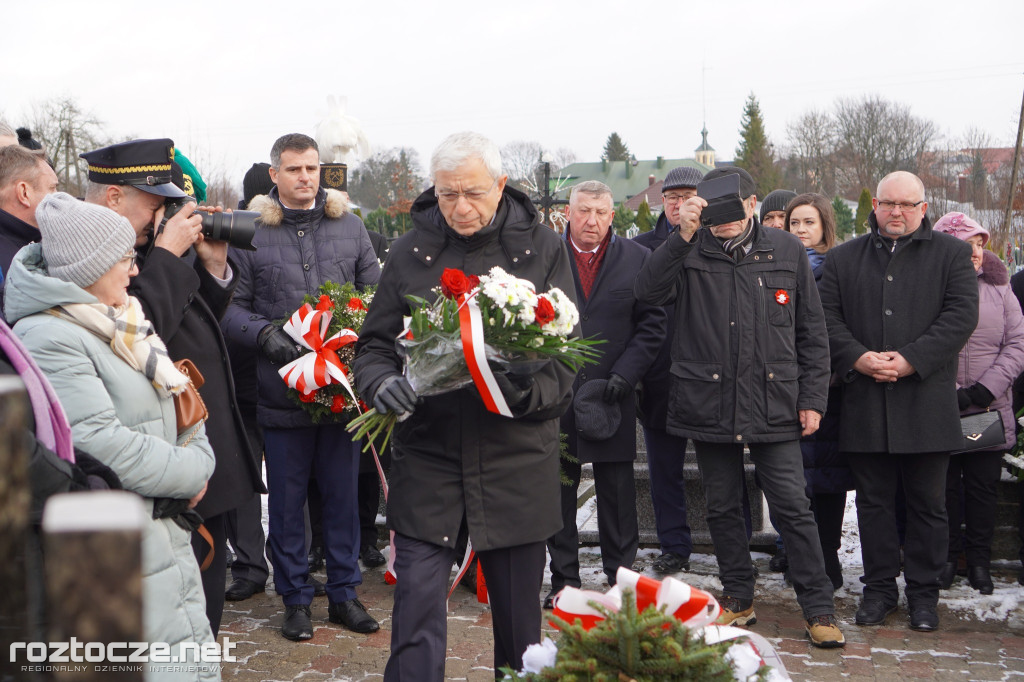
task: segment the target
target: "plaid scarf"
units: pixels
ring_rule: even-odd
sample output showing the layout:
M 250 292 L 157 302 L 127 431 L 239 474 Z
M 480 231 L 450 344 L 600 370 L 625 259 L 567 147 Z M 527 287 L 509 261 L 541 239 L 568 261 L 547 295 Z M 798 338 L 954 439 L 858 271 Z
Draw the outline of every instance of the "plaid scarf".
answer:
M 577 268 L 580 279 L 581 287 L 585 297 L 589 298 L 592 289 L 600 269 L 606 251 L 611 238 L 611 229 L 595 252 L 580 252 L 576 245 L 572 242 L 572 252 Z
M 741 261 L 746 253 L 746 247 L 753 241 L 755 234 L 755 220 L 751 217 L 742 233 L 731 239 L 721 239 L 723 248 L 737 263 Z
M 152 325 L 145 317 L 140 303 L 136 297 L 128 296 L 128 306 L 114 308 L 100 303 L 88 304 L 70 304 L 51 309 L 51 314 L 72 321 L 110 343 L 113 352 L 136 370 L 142 372 L 153 384 L 162 397 L 168 397 L 182 392 L 188 384 L 188 378 L 176 369 L 168 355 L 164 343 L 156 333 Z

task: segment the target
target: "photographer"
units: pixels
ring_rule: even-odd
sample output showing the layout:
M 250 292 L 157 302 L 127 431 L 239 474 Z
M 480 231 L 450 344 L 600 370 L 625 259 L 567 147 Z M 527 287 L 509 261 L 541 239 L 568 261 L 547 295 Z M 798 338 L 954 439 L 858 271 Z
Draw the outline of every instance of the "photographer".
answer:
M 145 314 L 165 343 L 171 360 L 191 359 L 206 380 L 199 391 L 210 411 L 206 430 L 217 461 L 207 494 L 196 508 L 213 540 L 213 546 L 194 532 L 192 544 L 200 565 L 214 552 L 208 569 L 201 574 L 211 628 L 216 636 L 223 607 L 226 570 L 224 514 L 264 491 L 238 409 L 228 356 L 219 321 L 230 302 L 237 280 L 228 260 L 226 242 L 208 240 L 202 234 L 202 216 L 195 215 L 190 201 L 163 224 L 166 202 L 190 198 L 171 181 L 175 173 L 184 187 L 180 168 L 173 161 L 173 142 L 169 139 L 134 140 L 81 154 L 89 165 L 89 182 L 85 201 L 107 207 L 128 219 L 137 235 L 139 275 L 133 279 L 128 291 L 141 301 Z
M 680 210 L 679 228 L 647 260 L 634 283 L 637 299 L 652 305 L 674 305 L 676 326 L 672 341 L 670 398 L 666 429 L 672 435 L 693 440 L 706 498 L 708 521 L 723 585 L 721 625 L 742 625 L 756 623 L 753 602 L 755 580 L 742 513 L 743 449 L 746 444 L 760 476 L 769 507 L 790 552 L 792 582 L 804 614 L 807 634 L 815 646 L 830 648 L 846 644 L 834 615 L 833 589 L 825 571 L 816 525 L 806 496 L 799 437 L 815 432 L 826 407 L 829 361 L 824 318 L 808 259 L 799 240 L 788 232 L 762 228 L 755 215 L 754 181 L 746 171 L 730 166 L 710 171 Z

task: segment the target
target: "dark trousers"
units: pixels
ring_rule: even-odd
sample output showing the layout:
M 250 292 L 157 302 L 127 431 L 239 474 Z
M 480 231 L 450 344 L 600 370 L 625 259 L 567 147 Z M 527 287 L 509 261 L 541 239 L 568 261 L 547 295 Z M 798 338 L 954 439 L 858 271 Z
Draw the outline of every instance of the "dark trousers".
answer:
M 948 562 L 956 562 L 962 549 L 966 556 L 968 566 L 989 567 L 995 523 L 997 487 L 1002 465 L 1002 456 L 1000 451 L 983 451 L 951 455 L 946 480 L 946 506 L 949 528 Z M 961 534 L 961 521 L 965 522 L 965 532 Z
M 827 575 L 837 589 L 842 583 L 842 567 L 838 557 L 838 552 L 841 547 L 842 539 L 842 531 L 847 495 L 845 491 L 841 493 L 822 493 L 814 495 L 810 498 L 812 512 L 818 529 L 819 540 Z
M 593 464 L 596 495 L 599 538 L 603 567 L 610 585 L 615 584 L 617 570 L 621 565 L 631 569 L 636 556 L 639 541 L 633 461 L 625 462 L 598 462 Z M 552 589 L 556 592 L 567 586 L 581 586 L 578 552 L 578 530 L 576 525 L 577 497 L 582 465 L 562 460 L 563 468 L 572 485 L 561 485 L 561 505 L 563 528 L 546 541 L 550 559 Z
M 342 423 L 313 427 L 289 429 L 265 429 L 265 452 L 269 492 L 268 503 L 271 553 L 273 558 L 275 587 L 286 605 L 311 604 L 314 588 L 306 583 L 308 572 L 304 509 L 311 472 L 315 467 L 323 508 L 323 531 L 327 577 L 326 589 L 330 602 L 342 602 L 356 597 L 355 587 L 361 583 L 358 561 L 359 532 L 356 505 L 357 449 Z
M 206 602 L 206 612 L 214 637 L 218 633 L 223 611 L 226 575 L 226 545 L 225 514 L 220 514 L 204 519 L 204 525 L 213 538 L 213 547 L 197 532 L 191 533 L 191 542 L 197 561 L 201 565 L 213 551 L 212 563 L 200 574 Z
M 378 540 L 378 532 L 376 524 L 376 519 L 380 503 L 381 485 L 378 473 L 375 468 L 372 472 L 358 473 L 358 511 L 360 531 L 360 546 L 366 546 L 371 545 L 376 547 Z
M 644 428 L 651 493 L 657 535 L 662 552 L 673 553 L 688 558 L 693 548 L 690 528 L 687 521 L 687 505 L 685 488 L 684 467 L 687 439 L 675 436 L 662 429 Z
M 395 567 L 397 579 L 392 618 L 391 654 L 384 675 L 385 682 L 441 682 L 444 678 L 447 636 L 447 610 L 446 597 L 453 564 L 462 557 L 456 557 L 455 550 L 395 533 Z M 544 542 L 537 542 L 519 546 L 477 552 L 486 581 L 492 614 L 495 679 L 502 679 L 498 669 L 507 665 L 518 671 L 522 666 L 522 655 L 527 646 L 540 641 L 541 608 L 537 598 L 543 578 Z
M 798 440 L 783 442 L 749 444 L 752 459 L 757 469 L 769 507 L 783 537 L 789 558 L 790 577 L 805 618 L 834 613 L 833 588 L 826 575 L 817 530 L 806 494 L 801 452 Z M 719 573 L 725 595 L 753 600 L 755 580 L 742 513 L 743 449 L 741 444 L 694 442 L 704 488 L 707 510 L 707 520 L 719 566 Z
M 856 482 L 856 498 L 864 574 L 860 579 L 864 583 L 863 598 L 878 599 L 895 606 L 899 598 L 896 578 L 900 572 L 900 557 L 895 505 L 901 473 L 906 502 L 906 536 L 904 544 L 904 573 L 908 602 L 912 605 L 936 606 L 938 600 L 939 574 L 947 558 L 948 529 L 945 505 L 945 484 L 949 453 L 890 454 L 886 453 L 849 453 L 847 459 Z
M 227 539 L 234 550 L 235 558 L 231 565 L 232 579 L 243 579 L 264 585 L 269 577 L 269 569 L 265 553 L 265 534 L 262 522 L 262 495 L 254 495 L 248 501 L 224 514 L 224 522 Z M 263 457 L 263 440 L 262 431 L 256 422 L 254 407 L 252 412 L 246 411 L 242 412 L 245 429 L 253 451 L 257 458 L 257 471 L 261 468 Z

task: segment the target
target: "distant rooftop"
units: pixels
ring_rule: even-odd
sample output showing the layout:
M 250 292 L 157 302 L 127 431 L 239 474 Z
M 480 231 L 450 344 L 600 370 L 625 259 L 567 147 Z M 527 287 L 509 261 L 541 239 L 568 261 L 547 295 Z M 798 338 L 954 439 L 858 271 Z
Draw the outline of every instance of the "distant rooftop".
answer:
M 660 157 L 652 160 L 638 160 L 634 162 L 615 161 L 581 162 L 568 165 L 559 171 L 563 177 L 570 177 L 567 187 L 588 180 L 597 180 L 605 183 L 612 189 L 614 203 L 618 204 L 648 190 L 653 184 L 664 180 L 668 172 L 675 168 L 685 166 L 697 169 L 702 175 L 711 170 L 710 166 L 699 163 L 694 159 L 667 159 Z

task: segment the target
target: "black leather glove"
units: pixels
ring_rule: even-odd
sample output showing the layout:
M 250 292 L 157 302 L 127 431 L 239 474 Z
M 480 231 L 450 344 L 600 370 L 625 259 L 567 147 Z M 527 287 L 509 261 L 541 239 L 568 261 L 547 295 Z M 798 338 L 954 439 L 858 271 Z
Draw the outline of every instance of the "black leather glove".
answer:
M 979 383 L 976 383 L 962 390 L 964 390 L 973 405 L 983 408 L 988 408 L 996 398 L 986 387 Z
M 414 390 L 404 376 L 395 374 L 388 377 L 380 384 L 373 398 L 373 406 L 381 415 L 391 411 L 401 417 L 413 412 L 419 399 Z
M 528 398 L 533 387 L 534 381 L 532 377 L 526 376 L 516 376 L 504 374 L 494 374 L 495 380 L 498 385 L 501 392 L 510 408 L 518 406 L 525 402 Z
M 614 404 L 622 401 L 633 391 L 633 387 L 622 377 L 613 373 L 608 376 L 606 387 L 602 397 L 604 402 L 608 404 Z
M 958 408 L 960 412 L 965 411 L 971 404 L 971 400 L 965 388 L 961 388 L 957 390 L 957 394 Z
M 259 348 L 263 355 L 276 365 L 284 365 L 296 359 L 302 355 L 302 348 L 277 324 L 271 323 L 264 327 L 260 332 L 257 339 Z

